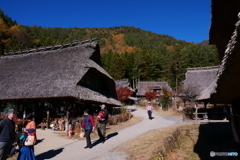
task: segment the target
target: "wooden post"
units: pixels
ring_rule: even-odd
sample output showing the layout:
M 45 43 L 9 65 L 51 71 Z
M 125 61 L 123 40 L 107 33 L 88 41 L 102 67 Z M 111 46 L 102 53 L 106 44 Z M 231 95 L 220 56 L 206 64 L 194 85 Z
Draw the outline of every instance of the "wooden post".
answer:
M 70 105 L 71 105 L 69 101 L 67 99 L 66 101 L 66 114 L 65 127 L 65 131 L 68 132 L 69 126 L 69 118 L 70 112 L 69 111 L 71 107 Z
M 49 110 L 48 108 L 47 115 L 47 129 L 49 125 Z

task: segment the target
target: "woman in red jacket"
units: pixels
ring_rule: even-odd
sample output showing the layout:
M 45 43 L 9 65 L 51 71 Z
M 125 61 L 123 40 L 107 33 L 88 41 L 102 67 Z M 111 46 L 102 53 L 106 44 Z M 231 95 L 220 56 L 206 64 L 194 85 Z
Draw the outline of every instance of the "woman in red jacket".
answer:
M 85 110 L 84 113 L 84 119 L 82 123 L 81 129 L 84 129 L 85 131 L 85 135 L 87 144 L 88 145 L 83 148 L 87 148 L 91 149 L 92 147 L 90 135 L 93 130 L 95 129 L 95 125 L 94 120 L 92 115 L 90 115 L 88 110 Z

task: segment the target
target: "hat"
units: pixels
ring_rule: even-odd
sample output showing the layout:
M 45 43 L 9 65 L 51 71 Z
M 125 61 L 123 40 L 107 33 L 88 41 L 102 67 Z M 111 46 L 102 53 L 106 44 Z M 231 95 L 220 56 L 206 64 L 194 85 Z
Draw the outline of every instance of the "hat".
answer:
M 11 104 L 12 105 L 8 105 L 4 110 L 4 113 L 5 115 L 9 115 L 10 113 L 14 113 L 15 109 L 15 106 Z
M 105 105 L 103 104 L 101 105 L 99 106 L 101 107 L 105 107 Z

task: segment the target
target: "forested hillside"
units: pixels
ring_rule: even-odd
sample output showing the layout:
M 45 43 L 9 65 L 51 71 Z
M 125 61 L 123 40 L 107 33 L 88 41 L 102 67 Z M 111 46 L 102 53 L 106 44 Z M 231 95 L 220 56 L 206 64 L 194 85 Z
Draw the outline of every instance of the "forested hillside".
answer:
M 216 47 L 214 46 L 195 44 L 179 40 L 172 37 L 142 30 L 140 28 L 132 27 L 95 28 L 47 28 L 36 26 L 24 26 L 14 21 L 0 10 L 0 55 L 3 55 L 4 51 L 9 52 L 7 51 L 29 48 L 59 44 L 89 37 L 94 38 L 98 38 L 101 49 L 102 61 L 104 67 L 115 80 L 125 78 L 143 80 L 160 80 L 169 82 L 172 87 L 176 87 L 176 82 L 180 84 L 188 67 L 194 67 L 218 65 L 219 63 Z

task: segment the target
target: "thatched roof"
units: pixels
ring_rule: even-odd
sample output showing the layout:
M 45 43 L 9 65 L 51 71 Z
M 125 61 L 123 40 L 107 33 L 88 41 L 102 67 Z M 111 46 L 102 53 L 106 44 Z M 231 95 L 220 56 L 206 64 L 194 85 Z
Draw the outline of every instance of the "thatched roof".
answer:
M 237 98 L 239 98 L 240 88 L 239 82 L 240 78 L 240 62 L 239 64 L 240 56 L 240 51 L 239 40 L 240 38 L 239 33 L 240 23 L 239 19 L 240 5 L 240 0 L 232 0 L 228 1 L 222 0 L 212 0 L 212 22 L 210 32 L 210 43 L 216 45 L 218 49 L 221 61 L 222 60 L 214 89 L 212 92 L 211 99 L 212 103 L 222 103 L 229 104 L 233 102 Z
M 130 83 L 128 79 L 122 79 L 120 80 L 115 80 L 116 88 L 117 89 L 120 87 L 126 87 L 132 91 L 135 92 L 135 91 L 132 87 L 131 89 Z
M 220 103 L 231 104 L 235 99 L 239 98 L 240 88 L 239 82 L 240 78 L 240 62 L 240 43 L 239 45 L 240 33 L 239 29 L 240 27 L 240 20 L 238 20 L 238 21 L 231 37 L 225 51 L 224 56 L 222 60 L 217 78 L 216 84 L 216 88 L 211 96 L 212 101 L 216 103 Z M 240 5 L 239 8 L 240 10 Z
M 219 66 L 213 66 L 209 67 L 205 67 L 189 68 L 186 73 L 185 75 L 186 79 L 183 82 L 184 92 L 187 92 L 184 94 L 195 94 L 196 98 L 196 100 L 205 100 L 210 98 L 210 95 L 215 85 L 217 74 L 218 74 Z M 192 96 L 194 95 L 190 95 L 188 96 Z
M 237 22 L 238 18 L 238 12 L 240 12 L 240 1 L 238 0 L 212 0 L 212 6 L 211 4 L 212 10 L 212 14 L 211 21 L 212 21 L 210 29 L 210 38 L 209 42 L 210 44 L 214 44 L 217 46 L 220 59 L 221 60 L 222 60 L 227 45 L 235 28 L 235 23 Z
M 7 56 L 0 57 L 0 100 L 32 99 L 68 97 L 79 99 L 77 100 L 89 101 L 114 105 L 122 105 L 116 98 L 115 82 L 111 77 L 101 66 L 99 45 L 95 42 L 91 42 L 71 47 L 55 50 L 24 54 Z M 94 75 L 98 81 L 107 85 L 102 89 L 95 87 L 90 87 L 87 85 L 82 85 L 81 80 L 87 75 Z
M 116 87 L 117 86 L 126 87 L 130 87 L 130 84 L 128 79 L 123 79 L 119 80 L 115 80 Z
M 159 81 L 139 81 L 137 84 L 137 91 L 136 95 L 139 96 L 145 96 L 145 93 L 148 92 L 155 90 L 162 90 L 164 88 L 171 92 L 172 90 L 170 86 L 169 86 L 167 82 Z

